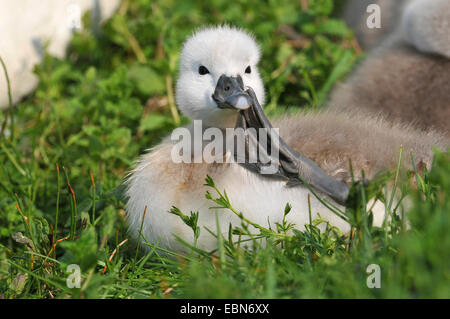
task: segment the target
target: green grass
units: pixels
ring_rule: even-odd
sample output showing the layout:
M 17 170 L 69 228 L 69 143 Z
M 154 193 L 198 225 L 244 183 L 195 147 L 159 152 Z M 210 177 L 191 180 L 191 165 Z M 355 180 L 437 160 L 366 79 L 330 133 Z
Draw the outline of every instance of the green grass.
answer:
M 178 53 L 184 39 L 196 28 L 206 24 L 231 23 L 252 31 L 262 46 L 261 71 L 268 95 L 267 112 L 273 115 L 304 107 L 317 108 L 322 105 L 332 85 L 350 70 L 359 57 L 354 50 L 352 32 L 339 20 L 335 19 L 336 8 L 331 0 L 309 1 L 308 9 L 302 8 L 299 1 L 267 1 L 264 5 L 251 1 L 230 6 L 227 0 L 214 0 L 209 2 L 159 1 L 138 0 L 123 3 L 117 14 L 96 35 L 89 30 L 89 16 L 84 17 L 85 30 L 74 36 L 65 61 L 48 56 L 35 71 L 40 80 L 37 90 L 10 112 L 0 114 L 0 237 L 0 297 L 13 298 L 296 298 L 398 297 L 403 298 L 450 298 L 450 198 L 450 162 L 448 155 L 437 152 L 433 169 L 422 176 L 415 175 L 418 187 L 413 189 L 402 179 L 398 179 L 395 190 L 397 194 L 409 194 L 412 204 L 407 213 L 410 227 L 405 227 L 405 218 L 391 201 L 392 193 L 386 193 L 386 183 L 396 177 L 395 172 L 381 176 L 368 185 L 353 184 L 350 204 L 344 216 L 352 225 L 351 235 L 344 235 L 329 225 L 321 232 L 318 225 L 327 226 L 323 220 L 312 220 L 302 233 L 285 222 L 265 228 L 255 224 L 232 207 L 232 201 L 205 176 L 210 191 L 207 195 L 213 205 L 226 208 L 225 213 L 242 215 L 242 224 L 230 229 L 233 234 L 251 235 L 249 240 L 237 242 L 219 235 L 217 229 L 199 229 L 196 224 L 196 215 L 173 208 L 170 212 L 180 216 L 193 230 L 193 239 L 200 231 L 216 234 L 219 249 L 213 252 L 205 252 L 194 247 L 188 256 L 180 256 L 149 244 L 145 254 L 128 238 L 121 182 L 138 155 L 157 143 L 174 128 L 188 122 L 173 106 L 173 87 L 177 74 Z M 381 229 L 370 226 L 371 212 L 366 211 L 364 203 L 375 196 L 386 202 L 391 219 Z M 83 278 L 80 289 L 68 289 L 66 267 L 71 264 L 80 264 Z M 369 289 L 366 285 L 368 264 L 379 264 L 382 272 L 380 289 Z M 291 41 L 280 26 L 287 26 L 302 37 L 302 42 Z

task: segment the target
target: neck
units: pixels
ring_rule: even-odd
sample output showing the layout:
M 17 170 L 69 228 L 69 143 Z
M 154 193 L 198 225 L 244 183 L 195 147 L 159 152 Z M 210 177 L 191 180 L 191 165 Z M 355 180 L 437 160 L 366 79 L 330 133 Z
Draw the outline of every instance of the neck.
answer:
M 218 129 L 234 128 L 236 124 L 238 112 L 235 110 L 227 109 L 221 111 L 220 116 L 215 117 L 213 118 L 203 119 L 202 124 L 204 128 L 220 128 Z
M 230 132 L 230 130 L 235 128 L 236 119 L 229 119 L 227 126 L 223 126 L 223 121 L 220 126 L 210 122 L 205 125 L 205 121 L 193 120 L 187 127 L 190 132 L 191 143 L 190 143 L 192 158 L 194 162 L 199 163 L 200 161 L 199 156 L 207 156 L 211 153 L 211 149 L 215 149 L 213 152 L 217 162 L 220 162 L 219 158 L 224 157 L 228 151 L 233 151 L 229 147 L 233 148 L 234 147 L 232 142 L 235 138 L 233 134 L 234 130 Z M 205 160 L 208 162 L 205 158 L 201 158 L 201 163 Z

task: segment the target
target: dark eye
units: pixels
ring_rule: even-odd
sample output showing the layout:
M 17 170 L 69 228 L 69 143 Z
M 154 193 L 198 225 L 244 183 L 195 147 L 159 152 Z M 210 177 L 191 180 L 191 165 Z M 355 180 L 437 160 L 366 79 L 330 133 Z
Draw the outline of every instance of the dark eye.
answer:
M 201 65 L 198 70 L 198 71 L 200 75 L 204 75 L 210 73 L 208 69 L 205 66 Z
M 249 73 L 251 73 L 251 67 L 249 66 L 245 69 L 245 73 L 251 74 Z

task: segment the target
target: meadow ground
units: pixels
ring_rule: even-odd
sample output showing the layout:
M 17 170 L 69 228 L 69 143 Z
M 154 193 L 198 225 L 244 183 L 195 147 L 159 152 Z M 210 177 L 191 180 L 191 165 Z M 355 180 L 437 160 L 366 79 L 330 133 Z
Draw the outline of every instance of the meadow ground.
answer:
M 266 113 L 273 115 L 305 108 L 321 108 L 333 84 L 350 71 L 359 58 L 363 57 L 350 30 L 335 16 L 343 1 L 321 0 L 248 2 L 230 5 L 227 0 L 191 1 L 136 0 L 123 2 L 117 13 L 101 30 L 89 31 L 89 13 L 83 17 L 84 29 L 73 37 L 65 61 L 46 56 L 43 64 L 34 69 L 40 80 L 37 90 L 11 110 L 0 115 L 0 298 L 338 298 L 450 298 L 450 162 L 448 155 L 437 152 L 433 169 L 421 176 L 409 172 L 417 187 L 412 187 L 394 171 L 379 177 L 367 186 L 353 185 L 348 209 L 344 214 L 352 226 L 352 232 L 347 236 L 330 226 L 322 233 L 317 226 L 322 220 L 312 220 L 304 232 L 294 230 L 286 223 L 275 225 L 270 229 L 260 227 L 258 235 L 243 244 L 217 235 L 218 251 L 207 252 L 194 248 L 189 256 L 180 256 L 149 245 L 148 253 L 142 254 L 127 233 L 121 182 L 138 155 L 157 143 L 174 128 L 188 122 L 174 106 L 173 87 L 177 73 L 178 52 L 183 41 L 194 29 L 203 25 L 230 22 L 254 33 L 262 48 L 261 72 L 267 91 Z M 364 208 L 367 201 L 375 196 L 384 201 L 391 219 L 380 228 L 370 226 L 371 214 Z M 226 207 L 229 214 L 237 213 L 219 188 L 209 179 L 212 206 Z M 393 193 L 409 196 L 413 204 L 407 213 L 411 228 L 405 227 L 405 217 L 393 203 Z M 382 288 L 368 288 L 366 267 L 371 264 L 380 265 Z M 80 265 L 82 277 L 81 288 L 69 288 L 66 283 L 70 264 Z M 180 215 L 196 232 L 195 216 L 175 209 L 171 212 Z M 232 232 L 244 234 L 251 228 L 260 226 L 245 221 Z M 395 181 L 396 186 L 393 192 L 386 192 L 387 180 Z M 399 156 L 412 157 L 399 149 Z M 262 239 L 271 242 L 263 248 Z

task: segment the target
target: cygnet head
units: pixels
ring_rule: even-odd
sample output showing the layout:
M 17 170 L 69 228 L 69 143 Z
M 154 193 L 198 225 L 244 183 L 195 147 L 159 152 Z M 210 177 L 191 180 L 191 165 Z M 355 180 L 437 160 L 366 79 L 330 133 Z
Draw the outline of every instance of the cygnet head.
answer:
M 254 91 L 260 104 L 264 104 L 264 88 L 257 67 L 260 57 L 260 49 L 252 36 L 242 30 L 226 26 L 221 26 L 200 30 L 187 39 L 181 51 L 179 76 L 176 88 L 176 97 L 178 106 L 183 113 L 193 120 L 202 120 L 204 126 L 209 126 L 222 128 L 229 127 L 234 127 L 239 109 L 244 109 L 249 107 L 248 101 L 240 94 L 233 94 L 233 108 L 224 107 L 221 102 L 221 93 L 227 94 L 235 89 L 242 93 L 242 88 L 251 87 Z

